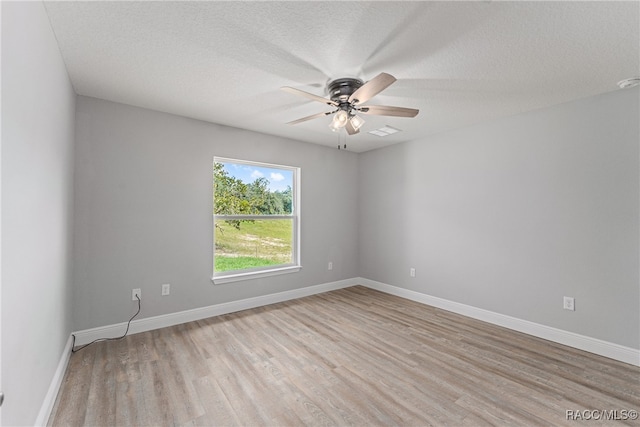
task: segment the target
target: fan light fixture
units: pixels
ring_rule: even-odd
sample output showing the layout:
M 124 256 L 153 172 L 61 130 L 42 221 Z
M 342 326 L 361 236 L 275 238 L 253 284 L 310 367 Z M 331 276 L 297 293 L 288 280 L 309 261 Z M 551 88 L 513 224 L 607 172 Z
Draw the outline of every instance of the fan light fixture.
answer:
M 331 123 L 329 126 L 330 127 L 332 131 L 336 132 L 338 131 L 345 126 L 346 126 L 348 118 L 348 113 L 344 110 L 340 110 L 335 114 Z
M 331 123 L 329 125 L 330 129 L 334 132 L 339 132 L 343 128 L 349 123 L 353 127 L 352 131 L 357 132 L 362 126 L 365 122 L 365 120 L 358 116 L 351 114 L 344 110 L 339 110 L 334 116 Z

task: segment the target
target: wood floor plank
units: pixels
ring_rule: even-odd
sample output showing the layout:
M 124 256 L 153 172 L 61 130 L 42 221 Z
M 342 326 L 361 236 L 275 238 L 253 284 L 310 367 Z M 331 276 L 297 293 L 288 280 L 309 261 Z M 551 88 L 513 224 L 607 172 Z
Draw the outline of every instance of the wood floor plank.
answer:
M 61 390 L 66 390 L 64 393 L 60 392 L 52 410 L 52 414 L 60 413 L 55 419 L 58 425 L 64 426 L 75 425 L 83 425 L 85 420 L 86 406 L 88 402 L 87 396 L 90 383 L 87 379 L 91 374 L 96 351 L 96 347 L 90 347 L 79 353 L 72 355 L 68 364 L 61 386 Z M 54 417 L 51 417 L 47 424 L 50 425 Z
M 142 420 L 139 425 L 150 426 L 168 426 L 175 425 L 173 413 L 170 403 L 172 396 L 170 396 L 162 378 L 164 374 L 164 366 L 160 360 L 152 360 L 142 364 L 141 367 L 142 374 L 141 383 L 142 392 L 144 399 L 136 403 L 141 407 L 139 412 L 143 413 Z M 124 425 L 135 425 L 133 420 L 128 420 Z M 92 404 L 100 404 L 96 402 Z
M 358 286 L 130 336 L 120 341 L 98 343 L 72 355 L 49 425 L 224 426 L 317 426 L 410 425 L 415 426 L 554 425 L 576 425 L 567 416 L 567 410 L 640 410 L 640 368 L 359 286 Z M 638 420 L 615 420 L 615 425 L 639 425 Z
M 215 419 L 218 424 L 228 426 L 241 424 L 241 419 L 237 416 L 220 385 L 212 376 L 207 376 L 198 378 L 194 380 L 194 387 L 199 398 L 201 405 L 205 408 L 206 412 L 201 421 L 205 423 Z
M 115 407 L 117 364 L 119 363 L 115 354 L 115 347 L 113 342 L 101 342 L 96 344 L 96 353 L 90 378 L 87 402 L 101 401 L 101 405 L 86 404 L 85 423 L 88 425 L 115 425 L 116 420 Z

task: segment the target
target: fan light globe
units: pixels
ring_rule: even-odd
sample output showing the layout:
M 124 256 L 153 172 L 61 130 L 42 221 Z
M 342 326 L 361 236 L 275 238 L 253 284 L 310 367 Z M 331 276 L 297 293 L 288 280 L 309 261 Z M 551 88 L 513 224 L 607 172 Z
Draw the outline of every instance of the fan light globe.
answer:
M 355 115 L 353 116 L 352 116 L 350 120 L 351 124 L 355 130 L 356 130 L 360 129 L 365 122 L 361 117 Z
M 348 113 L 343 110 L 339 110 L 335 115 L 330 125 L 328 126 L 330 127 L 332 131 L 336 132 L 341 128 L 342 128 L 346 125 L 348 118 Z

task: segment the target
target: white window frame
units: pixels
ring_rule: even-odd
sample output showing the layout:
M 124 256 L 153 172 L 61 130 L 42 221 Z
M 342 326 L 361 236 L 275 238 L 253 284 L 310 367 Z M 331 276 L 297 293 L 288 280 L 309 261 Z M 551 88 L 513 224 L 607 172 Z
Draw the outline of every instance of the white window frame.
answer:
M 213 254 L 212 258 L 213 264 L 211 281 L 215 284 L 221 284 L 297 272 L 301 270 L 300 253 L 300 168 L 291 166 L 244 160 L 220 157 L 213 157 L 213 163 L 228 163 L 287 170 L 293 172 L 292 205 L 292 215 L 219 215 L 213 214 Z M 292 238 L 292 262 L 273 266 L 258 267 L 215 273 L 215 220 L 263 220 L 267 219 L 292 219 L 293 223 Z

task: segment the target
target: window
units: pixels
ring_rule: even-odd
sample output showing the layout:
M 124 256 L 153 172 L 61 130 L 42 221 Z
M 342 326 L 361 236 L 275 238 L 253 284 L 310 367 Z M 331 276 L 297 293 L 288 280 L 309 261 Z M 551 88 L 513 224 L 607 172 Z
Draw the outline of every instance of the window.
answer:
M 214 231 L 213 280 L 215 284 L 299 271 L 299 198 L 298 194 L 299 168 L 214 157 L 213 166 L 213 213 Z

